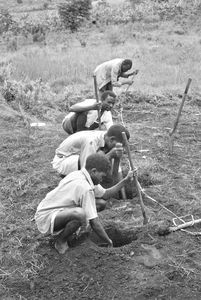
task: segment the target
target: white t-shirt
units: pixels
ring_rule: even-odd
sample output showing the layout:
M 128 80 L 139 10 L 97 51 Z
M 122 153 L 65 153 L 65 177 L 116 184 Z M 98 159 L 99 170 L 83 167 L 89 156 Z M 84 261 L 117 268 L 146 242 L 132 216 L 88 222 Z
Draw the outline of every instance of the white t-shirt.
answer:
M 86 160 L 89 155 L 96 153 L 99 148 L 104 147 L 105 143 L 104 136 L 106 133 L 106 131 L 79 131 L 67 137 L 59 146 L 56 150 L 56 155 L 62 155 L 66 157 L 76 154 L 80 155 L 80 164 L 81 168 L 85 166 Z
M 98 88 L 100 89 L 111 81 L 114 86 L 116 82 L 117 84 L 118 78 L 118 77 L 122 63 L 124 60 L 125 59 L 115 58 L 117 59 L 110 60 L 103 63 L 97 66 L 95 70 L 94 69 L 94 74 L 96 77 Z
M 91 220 L 97 217 L 97 212 L 96 208 L 95 197 L 101 197 L 105 194 L 105 189 L 100 185 L 94 185 L 89 174 L 85 168 L 84 168 L 79 171 L 72 172 L 63 179 L 62 179 L 57 187 L 46 195 L 45 200 L 44 198 L 38 206 L 36 214 L 42 213 L 46 211 L 64 208 L 82 207 L 85 212 L 87 220 Z

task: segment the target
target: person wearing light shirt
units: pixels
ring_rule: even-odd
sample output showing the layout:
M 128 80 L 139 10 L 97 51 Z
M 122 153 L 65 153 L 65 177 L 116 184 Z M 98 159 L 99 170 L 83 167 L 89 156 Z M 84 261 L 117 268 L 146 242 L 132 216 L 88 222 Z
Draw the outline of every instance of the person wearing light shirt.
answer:
M 98 109 L 100 109 L 100 114 L 101 130 L 107 130 L 113 123 L 112 115 L 111 111 L 115 103 L 116 99 L 116 95 L 111 91 L 107 91 L 101 95 L 101 101 L 99 105 L 95 99 L 87 99 L 84 101 L 75 104 L 70 107 L 69 112 L 62 122 L 63 129 L 69 134 L 72 134 L 79 131 L 86 130 L 94 130 L 99 128 L 98 115 Z
M 105 155 L 96 153 L 88 156 L 85 167 L 78 171 L 73 172 L 60 181 L 59 185 L 55 189 L 48 193 L 38 206 L 35 216 L 36 225 L 41 233 L 46 234 L 57 235 L 57 239 L 55 245 L 56 250 L 61 254 L 64 254 L 68 248 L 68 239 L 78 230 L 80 226 L 84 226 L 89 223 L 97 235 L 106 243 L 110 246 L 114 245 L 105 231 L 99 220 L 96 208 L 96 202 L 95 197 L 101 197 L 106 200 L 110 198 L 122 188 L 128 181 L 133 179 L 134 172 L 131 170 L 125 178 L 114 186 L 108 189 L 104 189 L 100 184 L 104 175 L 105 177 L 110 169 L 110 162 Z
M 138 73 L 138 70 L 135 71 L 128 74 L 126 72 L 132 68 L 132 61 L 129 59 L 116 58 L 105 62 L 97 66 L 95 70 L 94 69 L 94 74 L 96 77 L 98 87 L 100 94 L 100 95 L 104 92 L 108 90 L 113 90 L 113 87 L 120 87 L 123 85 L 127 84 L 131 85 L 134 81 L 128 78 Z M 120 82 L 119 79 L 121 78 L 125 78 L 128 79 Z
M 81 131 L 71 135 L 66 138 L 59 146 L 56 150 L 54 158 L 52 162 L 53 169 L 54 169 L 61 175 L 65 176 L 72 172 L 80 169 L 85 166 L 87 157 L 90 155 L 100 151 L 106 155 L 110 160 L 117 157 L 121 157 L 123 153 L 123 147 L 116 148 L 116 144 L 119 143 L 123 144 L 122 132 L 126 133 L 128 140 L 130 137 L 129 131 L 125 127 L 120 124 L 115 124 L 110 127 L 107 131 Z

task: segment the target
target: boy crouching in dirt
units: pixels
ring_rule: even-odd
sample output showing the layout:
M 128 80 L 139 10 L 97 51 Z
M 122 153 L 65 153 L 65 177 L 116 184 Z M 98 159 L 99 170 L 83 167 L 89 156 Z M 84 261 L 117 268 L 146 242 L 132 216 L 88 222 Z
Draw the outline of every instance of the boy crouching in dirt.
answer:
M 62 179 L 57 187 L 46 195 L 45 199 L 38 205 L 36 214 L 35 215 L 35 221 L 40 232 L 44 234 L 49 233 L 53 235 L 58 235 L 55 245 L 56 250 L 61 254 L 64 254 L 68 248 L 68 239 L 72 234 L 76 232 L 79 227 L 85 225 L 89 222 L 92 228 L 99 237 L 110 246 L 113 246 L 112 241 L 108 236 L 100 222 L 97 214 L 95 197 L 100 197 L 104 199 L 109 199 L 112 195 L 116 193 L 125 185 L 127 181 L 132 180 L 133 176 L 133 171 L 129 171 L 128 175 L 124 179 L 114 186 L 108 189 L 104 189 L 100 184 L 104 175 L 105 177 L 110 169 L 110 162 L 105 155 L 96 153 L 89 156 L 86 161 L 86 166 L 80 170 L 72 172 L 63 179 Z
M 121 157 L 123 153 L 123 147 L 117 150 L 116 147 L 117 143 L 124 144 L 122 136 L 122 132 L 125 132 L 128 140 L 129 140 L 130 136 L 129 130 L 120 124 L 115 124 L 110 127 L 107 131 L 83 131 L 77 132 L 71 135 L 64 140 L 59 146 L 56 150 L 54 158 L 52 162 L 53 169 L 55 169 L 59 174 L 63 176 L 67 175 L 72 172 L 80 169 L 85 166 L 86 160 L 88 156 L 97 152 L 101 152 L 105 154 L 110 160 L 117 157 Z

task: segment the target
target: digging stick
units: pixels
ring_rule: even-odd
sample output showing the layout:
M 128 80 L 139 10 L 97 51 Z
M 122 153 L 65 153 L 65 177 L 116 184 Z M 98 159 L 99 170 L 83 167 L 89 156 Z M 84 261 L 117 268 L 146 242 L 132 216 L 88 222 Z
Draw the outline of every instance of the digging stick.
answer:
M 137 177 L 138 176 L 134 175 L 135 187 L 136 185 L 138 196 L 140 201 L 140 205 L 143 217 L 143 223 L 144 225 L 148 223 L 148 219 L 146 215 L 145 209 L 145 205 L 144 205 L 142 197 L 141 190 L 139 186 Z M 123 139 L 126 149 L 128 156 L 129 161 L 131 169 L 132 170 L 134 170 L 135 169 L 132 161 L 130 149 L 129 144 L 127 139 L 126 134 L 125 132 L 122 132 L 122 135 Z
M 113 184 L 115 184 L 119 182 L 119 181 L 123 179 L 122 171 L 120 169 L 119 171 L 120 162 L 120 158 L 117 157 L 113 159 L 112 175 L 113 179 Z M 125 200 L 126 200 L 126 194 L 124 186 L 121 190 L 122 199 Z M 120 147 L 121 149 L 122 145 L 123 144 L 118 143 L 116 144 L 116 148 Z
M 115 158 L 113 161 L 113 173 L 112 171 L 113 183 L 115 184 L 119 182 L 119 181 L 123 179 L 122 171 L 119 170 L 120 163 L 120 159 L 119 158 Z M 122 199 L 125 200 L 126 200 L 126 196 L 125 187 L 123 187 L 122 189 L 121 187 L 121 191 Z
M 97 84 L 96 75 L 93 75 L 94 81 L 94 85 L 95 95 L 98 106 L 98 117 L 99 129 L 101 129 L 101 113 L 99 105 L 100 102 L 99 99 Z
M 127 199 L 125 187 L 124 186 L 121 190 L 122 199 L 125 200 Z M 123 175 L 121 170 L 119 170 L 118 176 L 119 176 L 118 180 L 121 181 L 123 179 Z
M 170 147 L 172 153 L 173 147 L 173 136 L 177 128 L 181 114 L 188 91 L 192 80 L 193 79 L 189 78 L 183 95 L 181 105 L 180 103 L 180 107 L 175 121 L 174 124 L 172 131 L 169 133 L 170 141 Z

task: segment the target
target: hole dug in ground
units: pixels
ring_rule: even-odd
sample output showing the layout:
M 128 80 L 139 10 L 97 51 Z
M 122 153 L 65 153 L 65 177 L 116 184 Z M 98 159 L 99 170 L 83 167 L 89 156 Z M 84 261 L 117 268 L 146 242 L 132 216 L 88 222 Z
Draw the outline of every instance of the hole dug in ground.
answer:
M 127 224 L 124 222 L 106 222 L 108 223 L 104 225 L 105 230 L 110 238 L 113 242 L 113 246 L 116 247 L 121 247 L 125 245 L 130 244 L 132 241 L 137 240 L 137 234 L 139 230 L 139 228 L 137 227 L 133 227 L 133 224 Z M 100 247 L 107 247 L 107 244 L 102 242 L 97 235 L 93 232 L 92 232 L 90 236 L 90 239 Z
M 111 209 L 106 210 L 99 214 L 100 220 L 105 230 L 109 237 L 113 242 L 113 247 L 121 247 L 129 244 L 138 239 L 141 234 L 147 228 L 143 226 L 143 219 L 141 209 L 139 204 L 133 204 L 133 200 L 121 203 L 114 199 Z M 92 241 L 101 247 L 107 247 L 107 244 L 102 241 L 95 233 L 96 232 L 92 231 L 89 236 Z M 146 208 L 147 217 L 150 221 L 148 225 L 152 227 L 152 223 L 155 219 L 155 215 L 153 211 L 147 207 Z
M 124 231 L 123 233 L 122 231 L 115 228 L 111 228 L 106 231 L 109 237 L 111 238 L 113 242 L 113 246 L 116 247 L 121 247 L 125 245 L 130 244 L 132 241 L 137 239 L 137 235 L 135 236 L 132 232 L 132 235 L 126 235 Z

